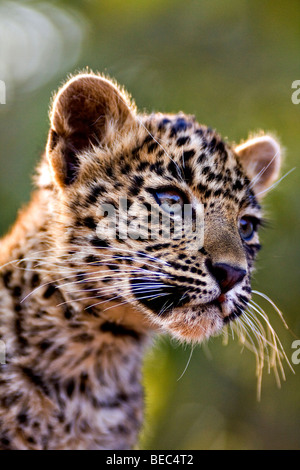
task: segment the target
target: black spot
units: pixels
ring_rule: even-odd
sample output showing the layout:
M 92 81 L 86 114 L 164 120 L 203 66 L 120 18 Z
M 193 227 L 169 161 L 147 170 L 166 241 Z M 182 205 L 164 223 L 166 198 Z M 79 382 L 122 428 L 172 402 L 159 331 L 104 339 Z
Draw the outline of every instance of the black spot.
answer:
M 64 428 L 65 433 L 68 434 L 71 432 L 72 424 L 73 423 L 67 423 Z
M 49 396 L 50 394 L 49 388 L 46 384 L 44 379 L 40 373 L 37 373 L 32 369 L 28 367 L 21 367 L 21 369 L 24 375 L 28 378 L 31 383 L 42 390 L 45 395 Z
M 188 126 L 187 122 L 184 118 L 180 117 L 181 118 L 177 118 L 176 123 L 172 125 L 170 136 L 171 138 L 177 135 L 178 132 L 186 130 Z
M 216 174 L 213 172 L 211 172 L 207 177 L 207 181 L 209 182 L 213 181 L 216 177 Z
M 16 335 L 20 348 L 24 355 L 25 350 L 28 346 L 29 344 L 24 332 L 23 325 L 23 320 L 22 309 L 20 303 L 15 306 L 16 317 L 15 318 L 15 329 Z
M 51 355 L 51 360 L 55 360 L 62 356 L 65 352 L 66 351 L 66 347 L 65 345 L 61 345 L 54 349 Z
M 219 181 L 224 180 L 223 174 L 221 173 L 215 175 L 215 179 L 217 182 L 221 182 Z
M 88 264 L 94 265 L 98 265 L 100 262 L 99 257 L 98 259 L 95 255 L 91 254 L 85 257 L 85 262 Z
M 105 248 L 109 247 L 109 246 L 108 242 L 97 237 L 94 237 L 91 241 L 90 243 L 95 247 L 98 248 Z
M 226 189 L 223 194 L 224 198 L 228 199 L 232 199 L 232 197 L 231 193 L 229 189 Z
M 194 172 L 192 168 L 188 165 L 185 165 L 185 167 L 183 169 L 184 176 L 186 181 L 190 183 L 193 181 L 194 176 Z
M 143 144 L 142 142 L 142 146 L 143 146 L 150 143 L 151 141 L 152 143 L 153 138 L 151 134 L 147 134 L 146 139 L 145 137 Z
M 200 193 L 204 193 L 206 190 L 207 188 L 208 187 L 202 184 L 200 182 L 197 186 L 197 188 Z
M 165 128 L 169 123 L 170 125 L 171 120 L 167 118 L 165 118 L 159 123 L 158 128 L 158 130 L 166 129 Z
M 142 161 L 142 163 L 141 161 L 137 167 L 137 171 L 142 171 L 149 167 L 150 163 L 146 161 Z
M 57 415 L 57 420 L 58 418 L 59 423 L 64 423 L 66 418 L 65 419 L 65 414 L 63 413 L 65 412 L 59 411 Z M 38 424 L 37 422 L 38 427 L 40 426 L 39 422 Z
M 246 297 L 240 294 L 238 294 L 237 297 L 242 304 L 247 305 L 249 301 L 250 300 Z
M 182 276 L 177 276 L 176 279 L 178 281 L 183 284 L 183 283 L 192 284 L 195 282 L 195 279 L 192 278 L 187 276 L 184 276 L 180 275 Z
M 135 160 L 139 160 L 140 158 L 140 147 L 135 147 L 132 151 L 132 158 L 133 156 Z
M 121 167 L 121 173 L 124 174 L 128 175 L 129 171 L 130 173 L 131 167 L 130 165 L 126 163 L 127 164 L 123 164 Z
M 209 151 L 214 152 L 216 147 L 217 142 L 215 137 L 209 142 L 208 147 Z
M 214 197 L 219 197 L 222 193 L 223 192 L 222 189 L 217 189 L 214 193 Z
M 261 245 L 259 244 L 246 244 L 244 245 L 248 256 L 251 258 L 254 258 L 257 253 L 261 248 Z
M 243 188 L 243 184 L 242 183 L 238 178 L 233 185 L 232 188 L 233 191 L 239 190 L 238 191 L 242 189 Z
M 108 166 L 107 166 L 105 170 L 106 174 L 109 178 L 113 178 L 114 176 L 114 171 L 112 167 Z
M 20 286 L 15 286 L 14 288 L 13 286 L 12 292 L 12 296 L 16 298 L 19 298 L 21 296 L 22 292 L 22 290 Z
M 156 142 L 152 142 L 148 147 L 148 152 L 150 153 L 154 152 L 157 148 L 158 147 L 158 143 Z
M 128 336 L 138 341 L 141 337 L 141 334 L 136 331 L 132 329 L 130 329 L 122 325 L 107 321 L 100 326 L 100 330 L 104 333 L 108 332 L 112 334 L 113 336 L 118 337 L 124 337 Z
M 157 173 L 159 175 L 163 175 L 164 171 L 164 169 L 162 165 L 162 162 L 158 161 L 154 162 L 156 163 L 150 165 L 150 171 L 153 172 Z
M 6 288 L 9 288 L 10 287 L 10 283 L 12 275 L 12 271 L 9 270 L 3 273 L 3 282 Z
M 228 157 L 227 152 L 226 152 L 224 143 L 220 140 L 219 141 L 215 147 L 215 150 L 221 154 L 222 154 L 222 161 L 224 162 L 226 161 Z
M 195 151 L 194 150 L 191 150 L 183 152 L 183 157 L 182 157 L 184 162 L 186 162 L 190 160 L 195 154 Z
M 73 318 L 73 311 L 65 305 L 63 307 L 63 315 L 66 320 L 69 320 Z
M 190 141 L 190 137 L 186 136 L 178 138 L 177 142 L 176 143 L 178 147 L 179 145 L 179 147 L 184 145 Z
M 250 286 L 243 286 L 242 289 L 243 290 L 248 293 L 251 293 L 252 291 Z
M 74 392 L 75 388 L 75 382 L 73 378 L 72 378 L 67 381 L 65 386 L 66 392 L 68 397 L 71 398 Z
M 139 193 L 144 182 L 144 178 L 141 176 L 135 175 L 137 176 L 134 176 L 132 184 L 129 189 L 129 191 L 130 195 L 135 196 Z
M 188 271 L 189 268 L 187 267 L 189 266 L 183 265 L 179 267 L 181 268 L 180 269 L 183 271 Z
M 145 251 L 150 252 L 160 250 L 165 248 L 169 248 L 170 247 L 170 243 L 159 243 L 157 244 L 146 246 Z
M 87 204 L 94 204 L 97 200 L 99 196 L 106 192 L 106 190 L 104 186 L 99 184 L 91 188 L 90 192 L 86 199 Z
M 4 450 L 9 450 L 10 448 L 10 439 L 7 437 L 2 437 L 0 438 L 1 448 Z
M 81 393 L 85 393 L 86 391 L 86 383 L 88 379 L 88 374 L 83 372 L 82 374 L 81 372 L 80 380 L 79 389 Z
M 83 225 L 93 230 L 95 230 L 97 226 L 97 224 L 95 220 L 92 216 L 88 216 L 83 219 Z
M 225 323 L 223 324 L 228 324 L 229 322 L 234 320 L 239 317 L 242 313 L 242 310 L 238 309 L 237 309 L 234 311 L 226 317 L 225 317 L 223 321 Z
M 0 398 L 0 402 L 1 406 L 5 408 L 9 408 L 19 402 L 22 397 L 22 393 L 18 392 L 17 393 L 11 392 L 10 393 L 8 396 L 1 396 Z M 0 382 L 2 386 L 2 384 L 6 384 L 6 381 L 2 380 Z
M 28 442 L 31 444 L 36 444 L 36 441 L 34 437 L 33 436 L 29 436 L 27 439 L 27 443 Z
M 17 416 L 17 419 L 19 423 L 24 425 L 28 424 L 28 416 L 26 412 L 27 411 L 22 410 Z
M 50 348 L 53 344 L 54 343 L 49 340 L 45 339 L 46 340 L 42 340 L 39 344 L 40 349 L 43 351 L 45 351 Z
M 199 164 L 202 164 L 206 158 L 206 154 L 204 153 L 205 152 L 201 153 L 197 160 L 198 165 Z
M 174 178 L 178 179 L 180 176 L 180 171 L 177 164 L 175 162 L 171 161 L 170 161 L 167 167 L 167 169 L 171 174 Z
M 31 286 L 32 288 L 36 288 L 39 284 L 40 280 L 38 273 L 34 273 L 34 274 L 31 279 Z
M 184 289 L 179 286 L 165 284 L 165 286 L 161 288 L 162 281 L 159 281 L 158 287 L 155 290 L 155 282 L 146 278 L 142 279 L 135 279 L 131 280 L 132 292 L 136 299 L 142 304 L 159 316 L 167 316 L 173 308 L 184 305 L 188 301 L 188 297 L 186 294 L 187 288 Z M 149 282 L 151 282 L 153 295 L 151 297 L 151 290 L 149 290 Z M 144 283 L 145 287 L 145 291 L 144 292 L 141 288 Z M 135 288 L 136 284 L 138 288 Z M 146 290 L 147 294 L 145 294 Z
M 46 289 L 43 295 L 43 296 L 45 299 L 49 299 L 55 292 L 56 290 L 56 286 L 54 284 L 50 284 Z
M 110 270 L 114 271 L 118 271 L 119 269 L 119 268 L 118 264 L 108 264 L 106 265 Z

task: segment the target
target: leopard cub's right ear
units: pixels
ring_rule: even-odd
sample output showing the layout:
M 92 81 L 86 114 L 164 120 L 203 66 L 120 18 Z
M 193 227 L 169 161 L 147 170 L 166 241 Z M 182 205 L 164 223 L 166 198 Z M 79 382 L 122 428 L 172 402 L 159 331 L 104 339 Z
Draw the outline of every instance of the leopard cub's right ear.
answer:
M 266 135 L 256 137 L 252 138 L 241 144 L 236 147 L 235 151 L 246 173 L 251 181 L 254 192 L 260 200 L 275 181 L 278 179 L 281 165 L 281 157 L 282 151 L 279 143 L 272 136 Z
M 55 97 L 50 115 L 51 127 L 48 138 L 47 153 L 56 182 L 61 186 L 70 185 L 75 181 L 80 163 L 80 154 L 95 145 L 107 145 L 107 134 L 108 126 L 113 127 L 116 132 L 121 132 L 132 123 L 135 112 L 135 106 L 128 97 L 127 93 L 122 91 L 108 79 L 92 74 L 80 74 L 67 82 Z

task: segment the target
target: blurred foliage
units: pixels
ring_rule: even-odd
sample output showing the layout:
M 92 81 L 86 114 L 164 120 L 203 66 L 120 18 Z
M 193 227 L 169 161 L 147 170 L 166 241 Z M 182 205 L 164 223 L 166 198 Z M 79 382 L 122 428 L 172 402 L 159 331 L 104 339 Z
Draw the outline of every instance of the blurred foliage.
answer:
M 20 206 L 28 201 L 31 189 L 30 177 L 45 145 L 48 128 L 47 116 L 50 97 L 67 74 L 86 67 L 114 76 L 133 95 L 140 110 L 174 112 L 180 110 L 195 115 L 199 121 L 215 128 L 230 141 L 245 139 L 250 131 L 261 129 L 269 130 L 278 136 L 286 150 L 284 172 L 296 167 L 266 198 L 266 211 L 271 220 L 271 227 L 261 233 L 263 248 L 254 279 L 254 287 L 270 296 L 283 311 L 291 330 L 300 337 L 299 294 L 300 237 L 299 170 L 299 129 L 300 107 L 291 103 L 291 83 L 300 78 L 299 48 L 300 44 L 299 1 L 233 0 L 226 2 L 219 0 L 106 0 L 61 0 L 50 4 L 73 15 L 82 27 L 83 43 L 74 43 L 78 49 L 78 58 L 71 69 L 60 64 L 54 75 L 49 73 L 49 81 L 29 92 L 19 84 L 11 91 L 6 105 L 0 105 L 0 190 L 1 208 L 0 231 L 3 235 L 13 221 Z M 220 338 L 215 338 L 206 345 L 195 348 L 190 359 L 191 348 L 180 346 L 166 337 L 157 340 L 156 346 L 148 355 L 145 366 L 147 424 L 141 438 L 141 447 L 152 449 L 277 449 L 300 448 L 299 366 L 295 365 L 295 376 L 287 369 L 287 379 L 279 391 L 272 375 L 264 374 L 261 402 L 256 401 L 255 358 L 235 341 L 224 347 Z M 270 306 L 264 304 L 290 359 L 293 334 L 285 329 Z M 46 64 L 61 51 L 51 49 L 39 64 L 35 74 L 44 73 Z M 38 9 L 42 3 L 37 1 L 13 3 Z M 32 58 L 30 53 L 21 59 L 26 66 Z

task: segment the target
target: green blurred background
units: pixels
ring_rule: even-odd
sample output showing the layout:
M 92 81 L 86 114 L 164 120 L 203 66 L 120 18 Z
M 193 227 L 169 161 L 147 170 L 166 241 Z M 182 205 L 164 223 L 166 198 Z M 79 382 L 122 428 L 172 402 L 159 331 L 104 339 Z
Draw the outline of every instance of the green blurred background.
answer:
M 1 204 L 0 233 L 4 234 L 15 218 L 18 208 L 29 200 L 32 187 L 31 176 L 45 145 L 48 128 L 48 110 L 51 94 L 68 75 L 87 66 L 115 77 L 133 95 L 140 110 L 174 112 L 181 110 L 195 115 L 199 121 L 215 128 L 230 141 L 238 141 L 247 137 L 249 131 L 265 129 L 276 133 L 286 150 L 284 173 L 296 167 L 267 197 L 265 206 L 272 225 L 261 234 L 264 249 L 261 253 L 253 286 L 270 296 L 283 311 L 288 324 L 296 336 L 300 336 L 299 294 L 300 232 L 300 198 L 299 135 L 300 106 L 292 103 L 292 82 L 300 78 L 300 1 L 232 0 L 111 0 L 71 0 L 49 2 L 33 1 L 0 2 L 0 79 L 5 81 L 7 89 L 7 103 L 0 106 L 0 196 Z M 207 345 L 195 348 L 186 371 L 181 378 L 190 356 L 191 349 L 166 337 L 158 339 L 145 364 L 146 409 L 147 422 L 141 437 L 140 448 L 146 449 L 300 449 L 299 365 L 294 365 L 295 375 L 286 367 L 286 381 L 278 390 L 273 374 L 264 373 L 261 402 L 256 400 L 255 357 L 233 339 L 225 348 L 221 338 L 214 338 Z M 260 300 L 272 321 L 290 360 L 293 352 L 291 345 L 295 338 L 291 331 L 287 331 L 271 306 Z

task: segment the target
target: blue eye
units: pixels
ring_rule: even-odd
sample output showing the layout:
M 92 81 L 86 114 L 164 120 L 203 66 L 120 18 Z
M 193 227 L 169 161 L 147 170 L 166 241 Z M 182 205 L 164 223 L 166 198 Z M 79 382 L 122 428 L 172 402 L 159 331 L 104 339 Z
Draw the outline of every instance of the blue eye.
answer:
M 180 191 L 171 188 L 169 189 L 165 189 L 153 191 L 153 194 L 156 201 L 166 213 L 176 215 L 182 215 L 185 202 L 184 198 Z
M 245 241 L 250 241 L 254 236 L 256 230 L 257 222 L 255 218 L 249 217 L 242 217 L 239 222 L 239 231 L 241 238 Z

